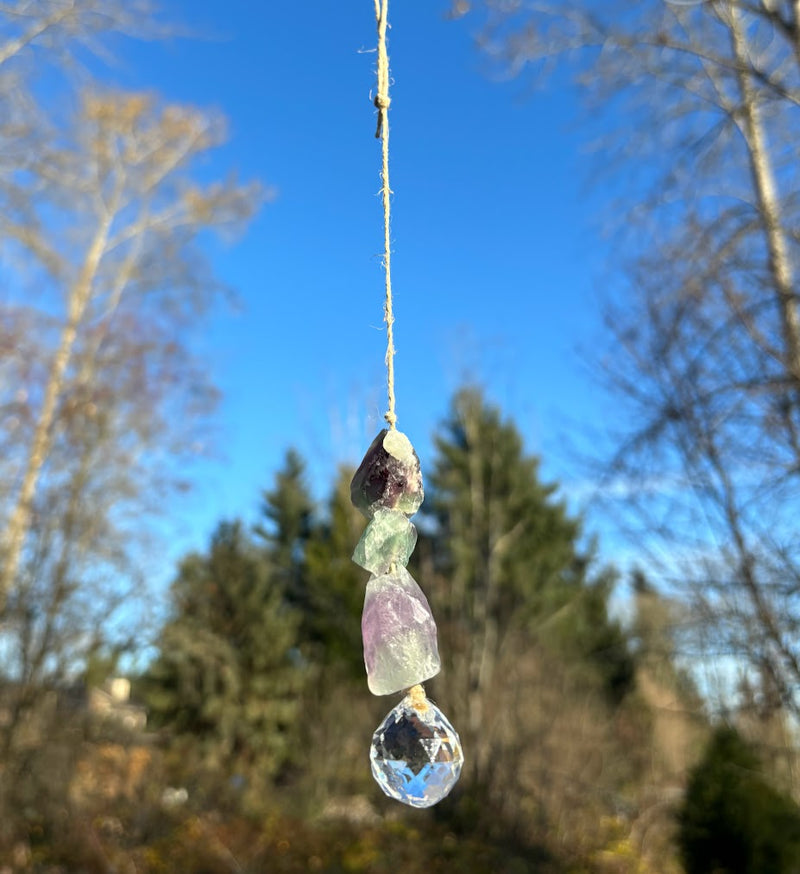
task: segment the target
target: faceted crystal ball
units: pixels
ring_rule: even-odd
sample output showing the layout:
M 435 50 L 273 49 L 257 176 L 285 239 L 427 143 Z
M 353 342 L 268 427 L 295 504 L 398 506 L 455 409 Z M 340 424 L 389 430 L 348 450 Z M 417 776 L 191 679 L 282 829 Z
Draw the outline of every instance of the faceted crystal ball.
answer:
M 378 509 L 370 522 L 365 529 L 356 547 L 352 557 L 354 562 L 374 574 L 379 575 L 388 572 L 393 564 L 406 566 L 416 544 L 417 536 L 416 528 L 403 513 L 393 510 Z
M 422 808 L 434 805 L 449 793 L 459 778 L 463 762 L 463 753 L 458 735 L 448 720 L 439 709 L 425 698 L 411 702 L 411 696 L 406 696 L 387 716 L 373 735 L 370 756 L 373 776 L 387 795 L 410 806 Z
M 419 460 L 407 436 L 396 430 L 383 429 L 375 438 L 351 481 L 351 498 L 353 505 L 369 518 L 373 517 L 377 509 L 396 509 L 410 517 L 419 509 L 424 497 L 424 493 Z
M 369 690 L 375 695 L 386 695 L 412 687 L 438 674 L 441 668 L 437 640 L 437 628 L 425 595 L 406 569 L 401 566 L 388 573 L 370 579 L 367 585 L 362 618 L 362 635 Z

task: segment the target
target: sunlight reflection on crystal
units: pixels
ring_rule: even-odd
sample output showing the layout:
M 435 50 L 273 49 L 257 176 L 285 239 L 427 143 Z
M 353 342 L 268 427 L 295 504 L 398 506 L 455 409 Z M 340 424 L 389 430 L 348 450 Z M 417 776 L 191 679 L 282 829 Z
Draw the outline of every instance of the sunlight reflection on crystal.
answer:
M 410 806 L 423 808 L 434 805 L 449 793 L 459 778 L 463 762 L 463 754 L 459 738 L 452 725 L 436 706 L 425 699 L 423 708 L 415 707 L 407 695 L 387 716 L 373 735 L 370 757 L 373 776 L 387 795 Z

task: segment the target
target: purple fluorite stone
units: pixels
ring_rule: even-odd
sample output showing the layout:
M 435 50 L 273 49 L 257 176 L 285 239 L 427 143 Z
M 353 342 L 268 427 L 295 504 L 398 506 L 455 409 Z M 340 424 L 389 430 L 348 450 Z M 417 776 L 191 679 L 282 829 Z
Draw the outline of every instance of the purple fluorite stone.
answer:
M 404 567 L 398 566 L 393 571 L 370 579 L 367 587 L 362 618 L 362 633 L 369 690 L 376 695 L 386 695 L 409 688 L 438 674 L 440 670 L 436 626 L 426 596 Z
M 351 481 L 351 499 L 354 506 L 371 519 L 378 509 L 396 509 L 411 517 L 419 508 L 424 498 L 423 485 L 419 459 L 406 435 L 396 430 L 383 429 L 375 438 Z

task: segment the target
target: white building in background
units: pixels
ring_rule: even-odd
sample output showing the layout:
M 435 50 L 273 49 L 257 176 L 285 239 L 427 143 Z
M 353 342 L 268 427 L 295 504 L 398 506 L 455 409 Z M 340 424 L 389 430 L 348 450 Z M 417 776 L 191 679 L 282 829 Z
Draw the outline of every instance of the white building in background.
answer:
M 88 708 L 89 712 L 103 719 L 116 721 L 125 728 L 131 731 L 144 731 L 147 721 L 147 715 L 145 707 L 130 702 L 131 681 L 123 677 L 115 677 L 106 681 L 101 688 L 91 688 L 88 693 Z

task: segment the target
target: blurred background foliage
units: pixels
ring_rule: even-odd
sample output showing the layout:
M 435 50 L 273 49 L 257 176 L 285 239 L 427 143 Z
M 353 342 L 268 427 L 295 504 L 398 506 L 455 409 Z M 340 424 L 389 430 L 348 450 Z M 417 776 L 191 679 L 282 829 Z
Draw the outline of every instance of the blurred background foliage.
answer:
M 791 871 L 796 857 L 800 811 L 791 797 L 791 772 L 779 762 L 767 768 L 753 744 L 731 729 L 716 729 L 675 648 L 675 607 L 637 574 L 635 617 L 624 626 L 608 612 L 613 570 L 597 566 L 553 485 L 542 483 L 514 425 L 472 388 L 457 393 L 440 429 L 413 571 L 424 583 L 439 624 L 443 671 L 428 687 L 459 728 L 467 757 L 462 779 L 451 795 L 431 812 L 406 810 L 380 795 L 372 781 L 365 752 L 373 729 L 392 703 L 370 696 L 364 683 L 358 633 L 364 574 L 348 560 L 365 522 L 348 502 L 349 470 L 334 476 L 328 501 L 317 510 L 309 495 L 303 459 L 292 449 L 265 494 L 259 519 L 221 521 L 204 551 L 183 558 L 172 582 L 170 612 L 157 637 L 157 653 L 133 684 L 132 699 L 113 695 L 118 654 L 100 649 L 78 689 L 41 691 L 36 712 L 16 734 L 15 761 L 4 760 L 4 843 L 17 856 L 11 871 L 388 871 L 399 864 L 410 870 L 629 872 L 730 871 Z M 110 704 L 101 709 L 80 697 L 102 678 Z M 126 722 L 128 708 L 146 713 L 146 726 Z
M 630 604 L 611 609 L 620 572 L 603 564 L 556 482 L 545 482 L 514 418 L 471 384 L 456 392 L 438 428 L 411 570 L 426 591 L 438 622 L 443 669 L 428 687 L 460 732 L 467 758 L 460 784 L 433 811 L 404 810 L 382 796 L 370 777 L 366 752 L 372 731 L 392 704 L 367 694 L 358 628 L 365 576 L 349 559 L 365 523 L 348 500 L 351 469 L 332 471 L 323 502 L 313 499 L 302 455 L 292 447 L 264 490 L 259 518 L 220 520 L 205 548 L 182 557 L 160 612 L 141 560 L 151 533 L 144 519 L 183 481 L 174 473 L 210 424 L 217 392 L 188 338 L 224 292 L 203 254 L 208 234 L 244 228 L 266 197 L 258 183 L 210 180 L 204 158 L 226 140 L 223 118 L 150 95 L 108 91 L 92 80 L 84 61 L 102 55 L 112 34 L 154 39 L 169 33 L 148 3 L 116 0 L 21 0 L 0 6 L 0 240 L 9 283 L 0 314 L 0 874 L 147 872 L 549 872 L 559 874 L 798 874 L 800 827 L 797 718 L 800 713 L 800 542 L 797 537 L 797 476 L 800 469 L 800 339 L 797 108 L 800 104 L 800 7 L 797 3 L 720 0 L 679 5 L 650 0 L 621 12 L 616 4 L 455 3 L 451 14 L 479 16 L 482 50 L 505 70 L 539 79 L 555 58 L 571 64 L 592 108 L 614 103 L 626 143 L 623 164 L 630 183 L 621 253 L 626 279 L 606 303 L 609 344 L 597 363 L 620 409 L 614 453 L 598 461 L 601 480 L 627 486 L 626 521 L 655 558 L 629 575 Z M 733 659 L 739 681 L 719 708 L 698 680 L 697 664 L 711 655 Z

